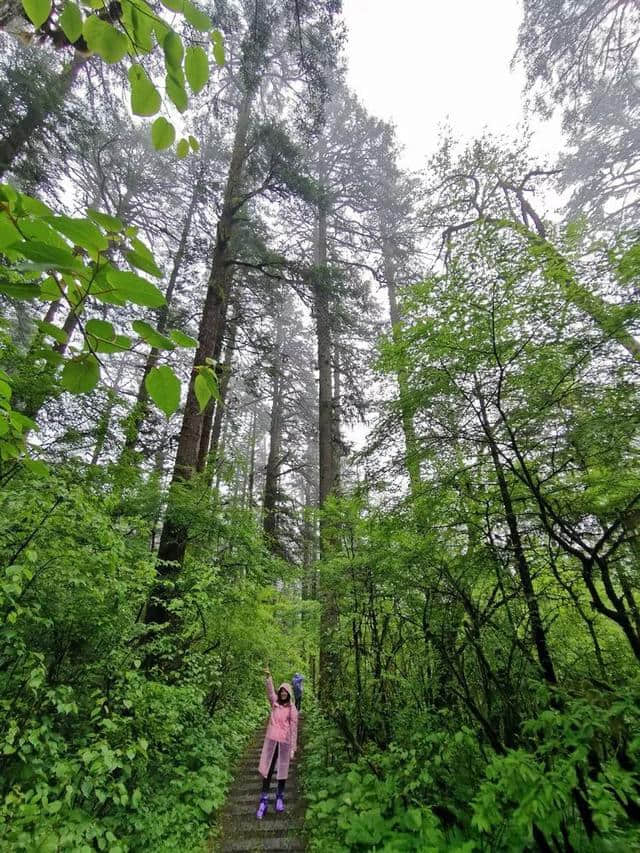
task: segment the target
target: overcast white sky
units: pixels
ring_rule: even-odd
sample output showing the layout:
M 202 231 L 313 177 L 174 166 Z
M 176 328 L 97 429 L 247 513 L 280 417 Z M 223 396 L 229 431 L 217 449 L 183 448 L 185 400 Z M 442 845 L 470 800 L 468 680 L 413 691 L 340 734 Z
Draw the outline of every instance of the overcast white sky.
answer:
M 419 169 L 436 146 L 439 125 L 447 120 L 455 131 L 467 139 L 479 135 L 485 126 L 493 131 L 513 131 L 524 118 L 523 101 L 523 73 L 518 69 L 511 71 L 511 66 L 522 9 L 518 0 L 343 0 L 344 16 L 349 32 L 348 57 L 348 82 L 370 113 L 395 123 L 399 140 L 404 146 L 404 166 Z M 556 155 L 562 142 L 557 123 L 542 125 L 537 119 L 529 119 L 535 134 L 534 147 L 535 153 Z

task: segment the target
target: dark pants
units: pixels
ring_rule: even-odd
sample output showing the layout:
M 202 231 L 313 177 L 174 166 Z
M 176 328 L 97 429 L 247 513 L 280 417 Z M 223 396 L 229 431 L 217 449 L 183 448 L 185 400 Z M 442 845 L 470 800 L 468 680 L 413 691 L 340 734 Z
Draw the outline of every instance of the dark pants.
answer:
M 294 699 L 295 703 L 295 706 L 298 711 L 300 711 L 302 695 L 301 694 L 299 695 L 295 695 Z
M 279 746 L 276 746 L 271 764 L 268 773 L 267 777 L 263 779 L 262 790 L 263 795 L 268 794 L 271 781 L 275 768 L 276 769 L 279 750 Z M 281 797 L 284 791 L 286 780 L 278 780 L 277 785 L 277 796 Z

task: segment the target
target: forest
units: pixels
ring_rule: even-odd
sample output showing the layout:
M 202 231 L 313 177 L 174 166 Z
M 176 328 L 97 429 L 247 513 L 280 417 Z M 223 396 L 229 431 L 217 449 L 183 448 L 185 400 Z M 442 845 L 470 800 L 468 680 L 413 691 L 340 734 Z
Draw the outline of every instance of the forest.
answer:
M 531 131 L 461 138 L 445 126 L 421 169 L 406 168 L 397 127 L 371 114 L 348 84 L 349 44 L 341 0 L 1 0 L 0 22 L 0 851 L 203 851 L 221 844 L 220 818 L 238 761 L 266 718 L 263 666 L 286 682 L 295 671 L 305 674 L 303 753 L 296 760 L 305 798 L 304 845 L 308 851 L 626 853 L 640 849 L 640 10 L 635 0 L 522 0 L 515 56 L 531 121 L 559 118 L 565 146 L 551 159 L 534 154 Z M 389 45 L 371 45 L 381 63 L 392 62 Z M 430 80 L 406 81 L 427 100 Z M 456 33 L 440 34 L 455 53 Z

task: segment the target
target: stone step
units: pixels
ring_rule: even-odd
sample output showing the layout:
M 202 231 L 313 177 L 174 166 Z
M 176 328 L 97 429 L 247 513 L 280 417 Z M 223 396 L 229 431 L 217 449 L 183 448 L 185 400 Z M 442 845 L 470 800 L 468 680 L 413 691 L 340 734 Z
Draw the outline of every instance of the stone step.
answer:
M 230 815 L 254 815 L 259 802 L 258 798 L 254 797 L 240 802 L 233 800 L 229 801 L 229 805 L 228 810 Z M 285 800 L 285 812 L 280 814 L 275 811 L 275 803 L 272 799 L 269 803 L 268 816 L 277 819 L 286 815 L 299 817 L 304 811 L 303 805 L 300 801 L 290 800 Z
M 281 851 L 284 853 L 287 851 L 305 851 L 305 844 L 301 839 L 297 838 L 286 839 L 278 838 L 267 838 L 251 837 L 253 838 L 239 839 L 223 842 L 220 849 L 222 853 L 262 853 L 262 851 Z
M 227 802 L 232 804 L 257 803 L 259 799 L 260 794 L 259 789 L 251 793 L 230 795 L 227 800 Z M 293 791 L 289 793 L 285 789 L 285 803 L 293 805 L 301 802 L 301 798 Z M 275 801 L 275 795 L 272 788 L 269 799 L 270 809 Z
M 262 820 L 258 821 L 255 817 L 255 811 L 242 821 L 242 826 L 237 826 L 234 838 L 240 838 L 257 835 L 280 836 L 284 838 L 294 837 L 301 833 L 302 825 L 302 821 L 291 816 L 287 818 L 286 813 L 281 815 L 277 815 L 273 813 L 266 815 Z

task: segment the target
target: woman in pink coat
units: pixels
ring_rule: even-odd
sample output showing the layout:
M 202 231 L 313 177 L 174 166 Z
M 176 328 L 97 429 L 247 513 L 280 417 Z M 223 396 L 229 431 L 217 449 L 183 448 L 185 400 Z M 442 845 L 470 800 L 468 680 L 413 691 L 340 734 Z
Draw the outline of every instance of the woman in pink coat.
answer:
M 267 811 L 270 782 L 274 771 L 277 767 L 277 785 L 276 812 L 284 812 L 284 789 L 288 773 L 290 760 L 294 758 L 297 746 L 298 712 L 292 700 L 292 688 L 287 682 L 281 684 L 276 694 L 269 670 L 265 668 L 267 697 L 271 706 L 271 710 L 260 760 L 259 771 L 263 778 L 262 791 L 256 817 L 260 821 Z

